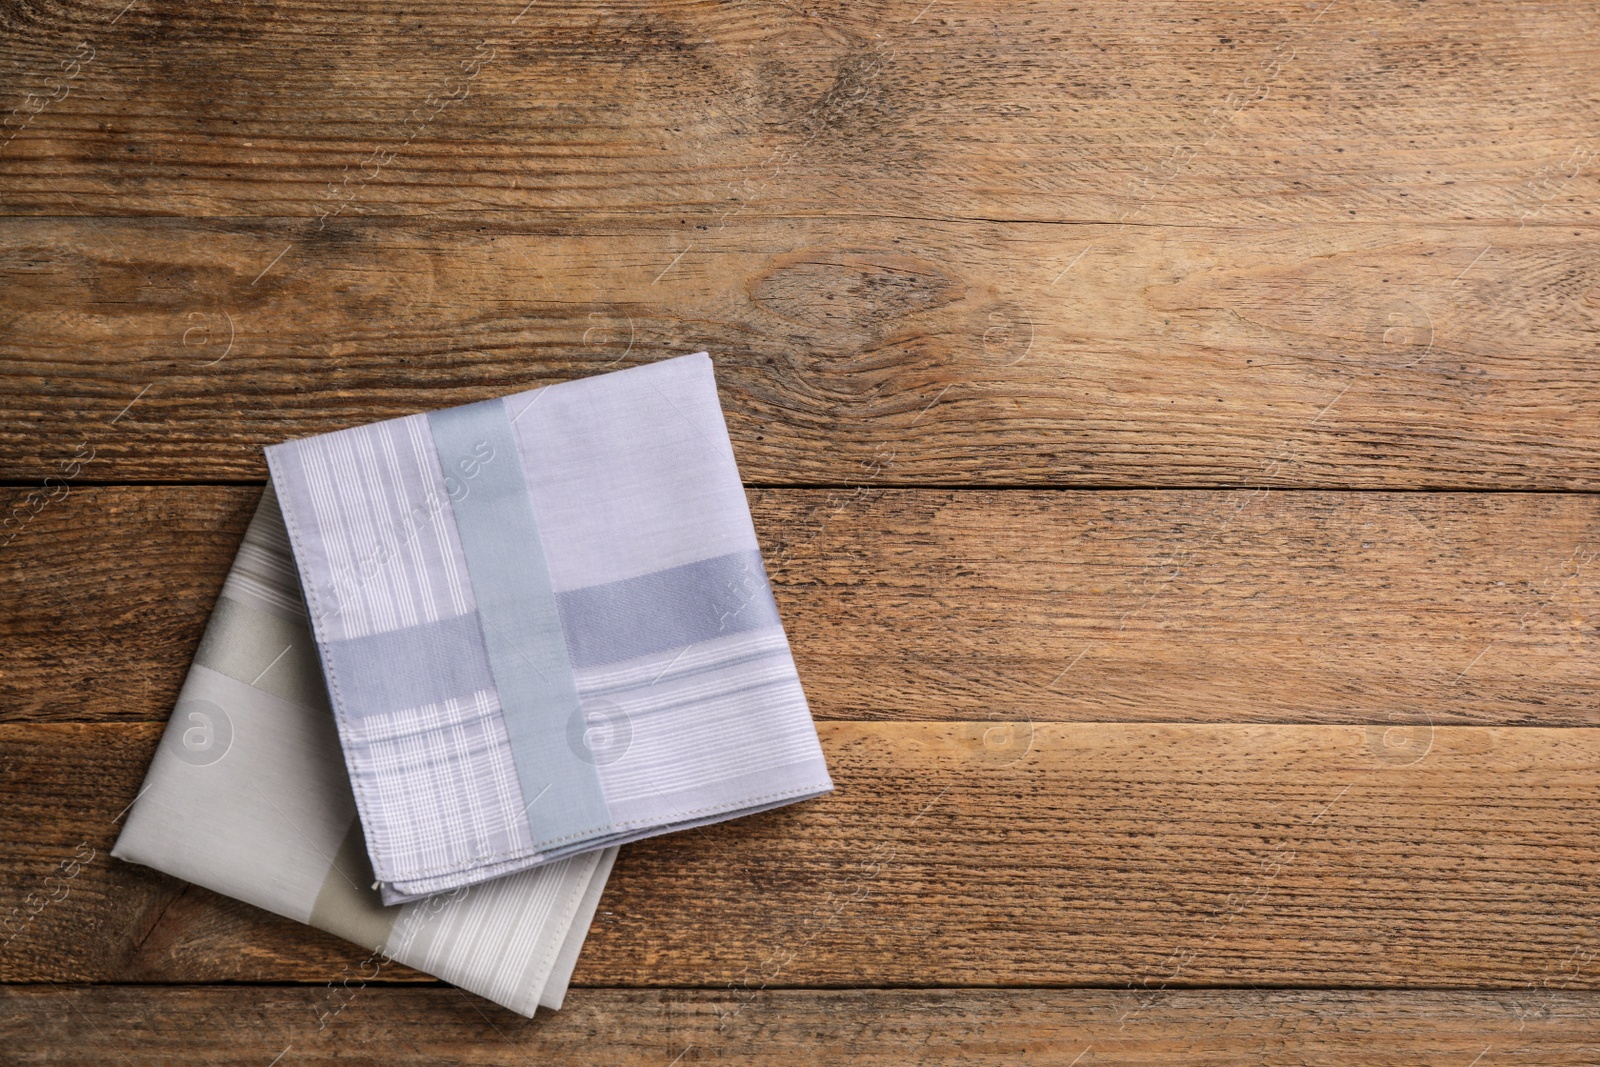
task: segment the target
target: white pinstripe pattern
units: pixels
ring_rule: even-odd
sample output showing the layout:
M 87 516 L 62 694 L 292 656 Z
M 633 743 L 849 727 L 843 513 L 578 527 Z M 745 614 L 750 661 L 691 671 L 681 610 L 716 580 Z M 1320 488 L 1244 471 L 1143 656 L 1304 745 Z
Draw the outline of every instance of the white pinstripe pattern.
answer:
M 259 511 L 252 520 L 223 588 L 224 595 L 296 621 L 304 620 L 306 612 L 287 537 L 273 490 L 269 484 Z
M 559 1007 L 570 970 L 555 974 L 558 956 L 575 954 L 587 930 L 589 913 L 581 908 L 595 878 L 603 881 L 613 851 L 577 857 L 404 906 L 391 924 L 364 878 L 332 869 L 330 859 L 354 818 L 354 807 L 327 713 L 197 665 L 183 692 L 224 703 L 236 729 L 225 758 L 206 766 L 183 765 L 160 750 L 114 850 L 119 860 L 135 861 L 361 943 L 363 952 L 374 950 L 371 931 L 389 929 L 387 941 L 377 946 L 387 957 L 424 971 L 530 1017 L 540 1003 Z M 269 486 L 223 587 L 230 598 L 307 623 L 278 505 Z M 475 713 L 491 733 L 498 717 L 482 701 L 462 711 L 450 732 L 451 746 L 468 746 Z M 322 684 L 314 656 L 303 654 L 282 659 L 277 670 L 299 672 L 306 688 Z M 358 895 L 341 908 L 318 912 L 318 887 L 329 883 Z M 266 617 L 233 615 L 232 628 L 259 618 L 263 643 L 282 630 Z M 497 808 L 506 802 L 507 777 L 484 778 L 495 791 L 486 802 Z M 248 643 L 251 632 L 234 629 L 231 639 Z
M 370 790 L 363 822 L 375 860 L 375 873 L 384 881 L 410 880 L 420 872 L 468 869 L 506 853 L 529 854 L 535 852 L 526 819 L 518 817 L 524 804 L 495 692 L 486 689 L 468 698 L 346 719 L 341 734 L 352 771 Z M 392 857 L 406 857 L 410 867 L 395 869 Z
M 328 639 L 344 639 L 385 632 L 464 614 L 475 608 L 443 481 L 424 416 L 412 416 L 294 442 L 280 453 L 310 509 L 296 516 L 305 535 L 325 555 L 326 573 L 317 573 L 317 588 L 332 590 L 331 602 L 320 605 L 319 631 Z
M 783 629 L 777 626 L 678 645 L 671 652 L 579 671 L 574 678 L 585 710 L 621 711 L 631 740 L 624 751 L 601 758 L 573 749 L 594 765 L 613 821 L 575 839 L 546 840 L 539 834 L 538 796 L 524 796 L 495 689 L 404 708 L 371 706 L 330 679 L 342 739 L 377 876 L 391 898 L 442 891 L 631 837 L 728 817 L 832 788 Z M 554 587 L 564 594 L 756 548 L 756 538 L 731 454 L 708 361 L 701 355 L 551 387 L 542 403 L 514 401 L 517 454 L 491 460 L 521 465 Z M 317 638 L 327 644 L 426 625 L 474 611 L 476 605 L 427 417 L 417 415 L 278 446 L 268 451 L 298 557 L 313 590 L 337 588 L 337 609 L 317 616 Z M 728 590 L 707 588 L 704 605 L 682 604 L 658 618 L 691 620 L 725 600 Z M 404 677 L 406 664 L 374 664 L 385 676 Z M 646 603 L 621 630 L 656 617 Z M 658 648 L 689 622 L 666 624 Z M 340 646 L 365 656 L 374 644 Z M 565 730 L 550 746 L 576 744 Z

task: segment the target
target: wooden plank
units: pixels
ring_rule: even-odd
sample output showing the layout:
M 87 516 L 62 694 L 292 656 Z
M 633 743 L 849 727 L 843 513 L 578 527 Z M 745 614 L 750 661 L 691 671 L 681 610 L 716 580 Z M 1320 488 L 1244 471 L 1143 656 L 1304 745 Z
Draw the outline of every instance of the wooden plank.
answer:
M 11 342 L 0 382 L 0 477 L 40 481 L 78 448 L 95 450 L 88 476 L 102 481 L 262 479 L 261 445 L 708 348 L 712 353 L 741 469 L 750 483 L 779 485 L 902 484 L 1584 489 L 1600 485 L 1600 383 L 1590 371 L 1600 299 L 1590 268 L 1594 228 L 1529 225 L 1487 237 L 1473 224 L 1159 228 L 869 220 L 737 218 L 718 229 L 678 219 L 566 219 L 504 225 L 337 220 L 323 231 L 297 220 L 15 220 L 0 231 L 0 318 Z M 1059 271 L 1091 241 L 1106 258 L 1063 276 Z
M 1101 985 L 1133 990 L 1145 999 L 1166 988 L 1224 985 L 1497 989 L 1534 986 L 1559 973 L 1565 988 L 1594 991 L 1600 843 L 1590 809 L 1600 782 L 1600 730 L 1539 728 L 980 723 L 821 723 L 820 732 L 838 788 L 830 797 L 729 823 L 627 846 L 618 861 L 577 973 L 579 985 L 731 988 L 737 995 L 775 987 Z M 328 981 L 360 961 L 363 951 L 106 858 L 119 810 L 133 798 L 160 729 L 153 724 L 1 726 L 0 831 L 9 845 L 0 864 L 0 901 L 22 908 L 0 962 L 6 981 Z M 87 848 L 96 851 L 64 877 L 62 862 Z
M 1600 591 L 1594 583 L 1600 498 L 1586 495 L 867 490 L 752 490 L 753 516 L 814 714 L 820 719 L 979 719 L 1387 723 L 1394 719 L 1445 723 L 1591 725 L 1597 722 Z M 47 500 L 0 553 L 0 582 L 20 592 L 0 608 L 0 719 L 8 721 L 165 721 L 260 488 L 256 487 L 69 487 L 65 499 Z
M 1049 1067 L 1182 1064 L 1186 1067 L 1291 1063 L 1302 1065 L 1393 1065 L 1528 1062 L 1555 1067 L 1592 1064 L 1600 1033 L 1600 1004 L 1594 995 L 1555 989 L 1491 993 L 1340 991 L 1185 991 L 1165 994 L 1142 1011 L 1129 993 L 1105 990 L 880 990 L 763 992 L 746 997 L 703 991 L 575 990 L 561 1012 L 527 1020 L 454 990 L 335 986 L 330 989 L 147 987 L 38 987 L 0 989 L 0 1011 L 16 1066 L 57 1063 L 63 1047 L 90 1063 L 163 1064 L 185 1061 L 257 1067 L 282 1054 L 286 1063 L 359 1056 L 361 1062 L 397 1065 L 575 1063 L 644 1067 L 714 1063 L 859 1067 L 1040 1064 Z
M 172 0 L 9 6 L 0 63 L 0 203 L 6 211 L 53 214 L 416 214 L 475 217 L 553 208 L 694 215 L 859 214 L 1116 222 L 1342 222 L 1354 218 L 1582 221 L 1593 202 L 1592 170 L 1600 14 L 1589 4 L 1464 3 L 1255 5 L 1237 0 L 1079 5 L 908 0 L 863 5 L 715 4 L 680 2 L 388 4 L 308 0 L 197 8 Z
M 60 478 L 41 488 L 0 490 L 8 521 L 0 537 L 0 583 L 16 592 L 0 606 L 0 644 L 5 650 L 0 673 L 0 720 L 165 719 L 156 709 L 172 706 L 262 487 L 87 488 Z

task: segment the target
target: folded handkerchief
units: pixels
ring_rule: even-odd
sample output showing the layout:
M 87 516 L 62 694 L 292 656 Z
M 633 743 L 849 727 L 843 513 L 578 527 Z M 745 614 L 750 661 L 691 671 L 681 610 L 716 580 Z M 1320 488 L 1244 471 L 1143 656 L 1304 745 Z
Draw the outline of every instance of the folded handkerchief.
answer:
M 616 852 L 597 852 L 402 906 L 384 907 L 376 891 L 279 509 L 269 486 L 244 539 L 150 769 L 112 854 L 331 932 L 379 955 L 413 966 L 531 1017 L 538 1004 L 558 1008 Z
M 751 813 L 828 792 L 831 782 L 770 589 L 720 408 L 709 358 L 701 353 L 433 413 L 395 419 L 269 447 L 267 458 L 288 527 L 373 867 L 387 903 L 405 901 L 610 845 Z

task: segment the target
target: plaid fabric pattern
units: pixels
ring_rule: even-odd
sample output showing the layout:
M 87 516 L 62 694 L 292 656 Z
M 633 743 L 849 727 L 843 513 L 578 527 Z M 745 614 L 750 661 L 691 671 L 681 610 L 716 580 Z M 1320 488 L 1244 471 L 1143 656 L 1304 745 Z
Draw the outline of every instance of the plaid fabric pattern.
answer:
M 267 452 L 303 585 L 374 871 L 389 902 L 407 900 L 634 839 L 737 816 L 827 792 L 832 786 L 769 586 L 721 412 L 709 358 L 700 353 L 425 416 L 412 416 L 270 447 Z
M 532 844 L 528 824 L 520 809 L 523 805 L 495 691 L 478 690 L 468 697 L 350 719 L 344 739 L 352 775 L 371 783 L 373 808 L 380 812 L 415 812 L 415 819 L 377 821 L 369 845 L 374 851 L 414 856 L 425 869 L 445 868 L 457 860 L 461 840 L 477 842 L 483 856 L 528 852 Z M 449 797 L 456 803 L 445 805 L 420 803 L 418 799 Z
M 130 810 L 113 854 L 309 924 L 475 992 L 526 1016 L 539 1005 L 558 1008 L 616 850 L 579 856 L 429 899 L 387 908 L 376 891 L 283 521 L 269 486 L 240 547 L 143 787 Z M 459 709 L 454 730 L 491 732 L 497 721 L 483 702 Z M 492 792 L 485 805 L 499 804 L 492 776 L 477 783 Z

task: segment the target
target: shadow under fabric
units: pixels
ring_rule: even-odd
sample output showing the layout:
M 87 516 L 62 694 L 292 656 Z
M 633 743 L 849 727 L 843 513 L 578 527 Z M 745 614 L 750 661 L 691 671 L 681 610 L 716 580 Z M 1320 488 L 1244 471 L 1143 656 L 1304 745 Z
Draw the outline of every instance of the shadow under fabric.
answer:
M 617 850 L 597 851 L 402 905 L 385 907 L 376 888 L 280 509 L 269 485 L 244 538 L 151 767 L 112 854 L 338 935 L 377 955 L 411 966 L 530 1017 L 538 1005 L 559 1008 Z

